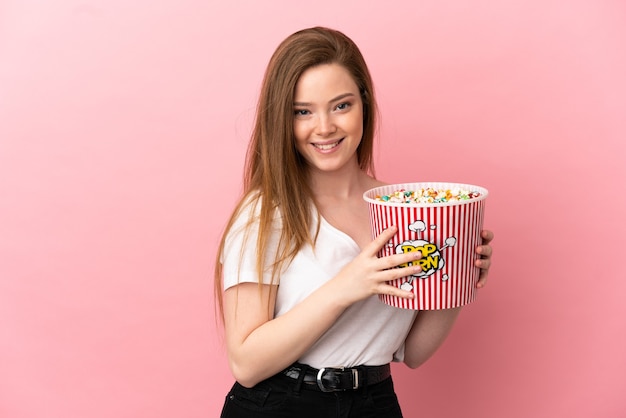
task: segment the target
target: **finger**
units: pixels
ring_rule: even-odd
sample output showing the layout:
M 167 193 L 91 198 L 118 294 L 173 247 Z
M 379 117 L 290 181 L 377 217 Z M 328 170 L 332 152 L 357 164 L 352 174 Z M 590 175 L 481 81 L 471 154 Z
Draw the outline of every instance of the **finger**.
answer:
M 383 294 L 392 296 L 396 296 L 405 299 L 411 299 L 415 297 L 414 293 L 410 291 L 404 290 L 391 285 L 383 284 L 379 287 L 379 294 Z
M 397 226 L 391 226 L 383 231 L 366 247 L 369 250 L 370 254 L 375 254 L 379 252 L 393 237 L 397 232 Z
M 480 268 L 479 280 L 477 281 L 476 286 L 478 288 L 483 288 L 485 285 L 487 280 L 489 268 L 491 263 L 490 260 L 484 259 L 477 259 L 475 265 Z
M 488 274 L 488 270 L 481 270 L 481 274 L 480 272 L 478 283 L 477 281 L 476 286 L 478 288 L 482 288 L 486 285 Z
M 486 284 L 487 279 L 487 275 L 485 271 L 485 275 L 481 274 L 478 281 L 476 285 L 477 288 L 483 288 Z
M 475 266 L 481 269 L 481 273 L 489 269 L 491 264 L 491 260 L 487 259 L 484 259 L 480 258 L 482 259 L 477 259 L 475 262 Z
M 492 256 L 492 254 L 493 250 L 491 246 L 487 245 L 483 245 L 476 247 L 476 253 L 484 257 L 488 258 Z
M 420 251 L 416 251 L 406 253 L 394 254 L 389 256 L 383 257 L 379 259 L 381 264 L 381 269 L 387 269 L 400 266 L 404 267 L 410 264 L 413 264 L 423 256 Z
M 481 230 L 481 236 L 483 245 L 485 245 L 492 241 L 494 239 L 494 235 L 492 231 L 487 230 L 483 230 L 482 232 Z
M 405 267 L 388 269 L 380 273 L 380 280 L 386 282 L 398 279 L 405 277 L 413 276 L 419 274 L 422 270 L 419 265 L 413 265 Z

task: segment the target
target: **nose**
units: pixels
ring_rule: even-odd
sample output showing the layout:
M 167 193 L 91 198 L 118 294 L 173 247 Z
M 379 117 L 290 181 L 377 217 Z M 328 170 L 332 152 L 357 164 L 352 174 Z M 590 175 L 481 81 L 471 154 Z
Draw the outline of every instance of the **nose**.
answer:
M 318 119 L 318 122 L 316 132 L 319 136 L 327 136 L 336 132 L 336 127 L 333 119 L 331 115 L 325 114 L 321 114 Z

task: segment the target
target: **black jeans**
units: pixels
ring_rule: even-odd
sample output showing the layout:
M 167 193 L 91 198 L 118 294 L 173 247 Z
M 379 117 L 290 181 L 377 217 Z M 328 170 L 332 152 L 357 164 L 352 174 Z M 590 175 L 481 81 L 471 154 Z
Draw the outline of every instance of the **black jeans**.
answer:
M 225 403 L 220 418 L 278 418 L 282 417 L 289 418 L 346 418 L 350 417 L 367 418 L 401 418 L 402 415 L 394 389 L 391 377 L 379 383 L 354 390 L 335 392 L 323 392 L 309 384 L 303 383 L 279 373 L 251 388 L 245 388 L 236 382 L 226 397 Z

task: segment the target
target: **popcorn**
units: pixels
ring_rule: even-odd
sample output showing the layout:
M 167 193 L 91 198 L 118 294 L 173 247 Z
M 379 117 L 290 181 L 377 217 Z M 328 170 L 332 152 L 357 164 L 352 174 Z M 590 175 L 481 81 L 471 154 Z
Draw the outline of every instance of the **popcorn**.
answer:
M 394 203 L 404 203 L 408 204 L 415 203 L 443 203 L 469 200 L 480 196 L 479 192 L 459 188 L 449 189 L 444 189 L 427 188 L 423 189 L 411 190 L 400 189 L 388 195 L 376 196 L 375 200 L 380 201 Z

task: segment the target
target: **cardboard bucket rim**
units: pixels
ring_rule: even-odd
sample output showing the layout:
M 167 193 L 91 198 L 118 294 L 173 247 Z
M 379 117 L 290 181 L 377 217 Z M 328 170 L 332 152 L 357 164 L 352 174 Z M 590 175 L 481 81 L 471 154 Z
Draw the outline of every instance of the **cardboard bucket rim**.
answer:
M 368 203 L 379 205 L 395 207 L 437 207 L 462 205 L 473 202 L 484 200 L 489 194 L 487 189 L 481 186 L 466 183 L 446 182 L 436 182 L 429 181 L 425 182 L 420 182 L 398 183 L 380 186 L 367 190 L 363 195 L 363 199 Z M 376 195 L 380 195 L 379 191 L 384 190 L 388 192 L 393 192 L 399 189 L 404 189 L 408 190 L 416 186 L 423 188 L 431 187 L 441 189 L 461 188 L 479 192 L 480 196 L 466 200 L 436 203 L 419 203 L 387 202 L 374 199 Z

